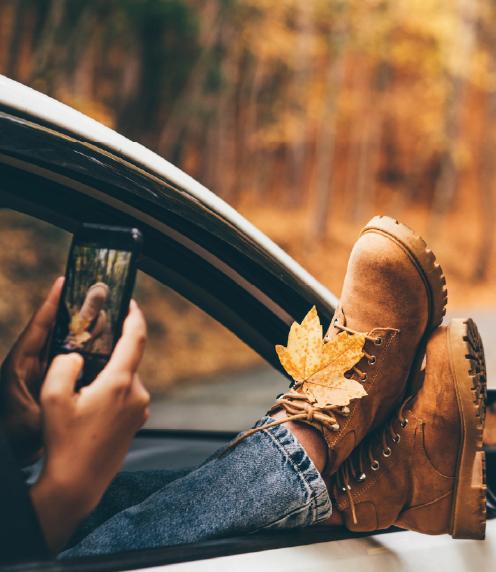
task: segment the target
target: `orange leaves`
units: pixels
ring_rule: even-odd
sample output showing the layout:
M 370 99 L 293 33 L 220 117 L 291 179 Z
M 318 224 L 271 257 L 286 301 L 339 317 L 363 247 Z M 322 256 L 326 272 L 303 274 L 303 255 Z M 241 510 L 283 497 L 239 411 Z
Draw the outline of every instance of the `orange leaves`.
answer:
M 332 405 L 337 406 L 347 406 L 351 400 L 363 397 L 366 393 L 362 385 L 355 380 L 346 378 L 344 374 L 355 366 L 364 355 L 363 348 L 366 337 L 362 334 L 355 334 L 351 335 L 346 332 L 341 332 L 335 336 L 328 342 L 324 344 L 322 328 L 316 308 L 312 307 L 300 325 L 294 321 L 289 333 L 287 346 L 276 345 L 276 351 L 283 367 L 296 382 L 301 382 L 297 391 L 307 394 L 311 401 L 321 407 Z

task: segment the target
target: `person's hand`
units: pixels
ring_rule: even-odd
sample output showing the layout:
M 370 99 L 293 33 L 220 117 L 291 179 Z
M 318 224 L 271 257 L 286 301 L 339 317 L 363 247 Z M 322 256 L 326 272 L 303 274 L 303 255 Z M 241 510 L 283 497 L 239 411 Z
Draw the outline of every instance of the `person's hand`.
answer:
M 34 461 L 41 453 L 41 415 L 38 397 L 45 371 L 49 339 L 55 320 L 64 279 L 60 277 L 54 283 L 47 297 L 16 342 L 2 365 L 0 372 L 0 421 L 11 444 L 14 456 L 22 466 Z
M 46 459 L 40 479 L 31 489 L 31 495 L 49 546 L 55 552 L 65 544 L 80 521 L 93 510 L 121 465 L 133 437 L 148 417 L 149 394 L 143 386 L 136 372 L 143 353 L 146 340 L 146 328 L 144 319 L 136 304 L 132 302 L 128 316 L 124 323 L 122 335 L 107 365 L 93 382 L 76 393 L 75 385 L 83 364 L 83 358 L 78 354 L 61 355 L 55 358 L 48 372 L 41 391 L 42 421 Z

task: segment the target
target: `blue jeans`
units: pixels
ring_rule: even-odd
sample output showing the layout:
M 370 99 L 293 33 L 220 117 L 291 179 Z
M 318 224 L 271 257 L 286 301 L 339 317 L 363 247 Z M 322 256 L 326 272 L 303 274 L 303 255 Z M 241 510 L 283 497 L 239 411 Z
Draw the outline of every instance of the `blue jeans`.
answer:
M 111 485 L 96 510 L 82 525 L 61 558 L 110 553 L 195 542 L 215 538 L 250 533 L 263 529 L 307 527 L 323 521 L 331 515 L 331 503 L 324 481 L 311 460 L 292 433 L 285 426 L 278 426 L 252 435 L 231 450 L 221 449 L 197 468 L 189 472 L 153 471 L 120 474 Z M 263 418 L 256 425 L 268 423 L 271 418 Z

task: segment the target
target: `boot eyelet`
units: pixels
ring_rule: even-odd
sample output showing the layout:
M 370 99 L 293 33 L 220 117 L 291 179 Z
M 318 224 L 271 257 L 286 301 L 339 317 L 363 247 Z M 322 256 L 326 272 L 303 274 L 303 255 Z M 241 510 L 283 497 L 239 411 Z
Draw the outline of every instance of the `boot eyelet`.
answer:
M 371 463 L 371 468 L 374 472 L 375 471 L 379 470 L 380 466 L 380 465 L 379 461 L 375 460 Z
M 339 431 L 340 427 L 341 426 L 337 423 L 336 423 L 332 425 L 331 424 L 331 429 L 334 431 Z
M 351 379 L 352 377 L 352 375 L 350 371 L 348 371 L 344 373 L 344 377 L 347 379 Z
M 387 448 L 383 450 L 383 456 L 387 458 L 391 456 L 392 451 L 390 447 L 387 447 Z
M 365 481 L 367 477 L 365 473 L 361 473 L 356 479 L 357 482 L 361 482 Z
M 366 381 L 367 381 L 368 377 L 368 375 L 369 374 L 365 373 L 364 374 L 360 379 L 362 383 Z
M 405 419 L 401 421 L 400 425 L 402 429 L 406 428 L 408 424 L 408 419 L 405 418 Z
M 379 346 L 382 345 L 383 341 L 383 338 L 379 336 L 380 337 L 375 338 L 374 343 Z
M 373 365 L 375 365 L 376 361 L 376 356 L 371 356 L 368 360 L 368 364 L 372 366 Z
M 400 442 L 401 438 L 400 434 L 395 434 L 397 435 L 393 438 L 393 442 L 396 444 L 398 444 Z

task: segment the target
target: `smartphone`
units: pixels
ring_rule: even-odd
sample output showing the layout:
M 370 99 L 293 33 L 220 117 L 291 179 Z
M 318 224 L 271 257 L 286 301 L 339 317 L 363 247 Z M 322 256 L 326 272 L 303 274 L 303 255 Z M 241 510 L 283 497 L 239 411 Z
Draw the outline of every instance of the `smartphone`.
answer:
M 127 314 L 136 276 L 137 262 L 142 246 L 142 234 L 138 229 L 88 224 L 83 224 L 74 236 L 68 259 L 64 285 L 57 314 L 50 354 L 51 359 L 60 354 L 79 352 L 84 358 L 84 366 L 77 384 L 78 388 L 89 384 L 106 365 L 121 334 L 123 322 Z

